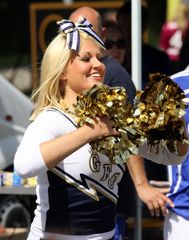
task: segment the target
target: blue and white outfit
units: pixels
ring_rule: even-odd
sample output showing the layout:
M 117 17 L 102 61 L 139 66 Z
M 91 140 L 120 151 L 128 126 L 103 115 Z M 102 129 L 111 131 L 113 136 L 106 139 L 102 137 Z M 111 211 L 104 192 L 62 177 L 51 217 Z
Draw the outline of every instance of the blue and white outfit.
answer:
M 171 184 L 170 194 L 169 192 L 168 197 L 174 202 L 175 208 L 169 208 L 169 214 L 165 217 L 164 234 L 164 240 L 189 240 L 189 154 L 188 154 L 185 161 L 181 164 L 174 166 L 168 166 L 169 179 Z M 185 93 L 186 97 L 189 98 L 189 70 L 185 70 L 178 73 L 171 76 L 171 77 L 181 88 Z M 185 117 L 186 126 L 188 135 L 189 135 L 189 110 L 188 108 Z
M 76 126 L 73 120 L 65 113 L 56 109 L 50 109 L 42 112 L 28 128 L 21 144 L 15 156 L 15 167 L 20 174 L 25 177 L 37 176 L 38 185 L 36 190 L 37 198 L 37 207 L 35 211 L 35 217 L 31 226 L 30 234 L 27 240 L 50 239 L 75 239 L 109 239 L 113 236 L 114 232 L 115 204 L 117 200 L 117 184 L 121 179 L 125 167 L 120 165 L 112 165 L 109 160 L 105 155 L 97 155 L 93 153 L 89 144 L 85 145 L 58 164 L 53 170 L 49 171 L 46 167 L 39 149 L 39 143 L 59 137 L 75 130 Z
M 73 131 L 77 128 L 73 119 L 65 113 L 57 109 L 48 109 L 39 114 L 35 121 L 30 124 L 16 153 L 14 162 L 15 168 L 20 175 L 24 177 L 28 177 L 37 176 L 37 186 L 36 190 L 37 198 L 37 206 L 34 219 L 32 223 L 28 240 L 50 239 L 57 240 L 83 240 L 87 239 L 94 240 L 107 240 L 112 238 L 114 234 L 115 216 L 115 210 L 118 194 L 118 184 L 122 177 L 125 167 L 124 165 L 112 165 L 109 160 L 105 155 L 93 153 L 89 144 L 85 145 L 60 162 L 53 170 L 48 170 L 42 157 L 40 150 L 40 143 L 57 138 Z M 169 163 L 170 159 L 173 159 L 172 153 L 165 149 L 161 154 L 155 156 L 147 150 L 146 146 L 141 147 L 141 155 L 158 162 L 162 159 Z M 175 162 L 181 161 L 183 157 L 175 156 Z

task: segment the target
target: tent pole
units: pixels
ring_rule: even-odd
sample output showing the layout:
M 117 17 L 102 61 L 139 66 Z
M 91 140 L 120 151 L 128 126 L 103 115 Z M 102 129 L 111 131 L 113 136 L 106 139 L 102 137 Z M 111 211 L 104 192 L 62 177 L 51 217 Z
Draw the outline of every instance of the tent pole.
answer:
M 141 40 L 142 40 L 141 31 L 141 0 L 132 0 L 132 6 L 131 4 L 132 12 L 132 79 L 135 84 L 137 90 L 141 90 L 141 85 L 142 87 L 141 80 L 141 72 L 142 74 L 141 65 L 141 50 L 142 45 Z M 134 230 L 135 228 L 134 235 L 134 239 L 137 240 L 142 240 L 142 203 L 140 199 L 138 197 L 136 192 L 136 210 L 135 225 Z

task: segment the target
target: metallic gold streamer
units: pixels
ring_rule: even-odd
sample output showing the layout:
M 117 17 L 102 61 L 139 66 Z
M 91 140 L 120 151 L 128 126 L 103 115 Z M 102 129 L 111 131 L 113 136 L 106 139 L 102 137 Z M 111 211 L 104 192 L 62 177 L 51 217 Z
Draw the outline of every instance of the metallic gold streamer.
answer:
M 176 151 L 176 141 L 184 142 L 185 137 L 185 128 L 184 124 L 183 119 L 187 105 L 183 100 L 185 97 L 184 93 L 182 90 L 171 78 L 164 74 L 157 73 L 155 74 L 149 74 L 149 82 L 145 87 L 144 91 L 138 92 L 135 98 L 133 109 L 133 115 L 135 119 L 139 119 L 136 123 L 136 127 L 142 134 L 147 140 L 148 144 L 152 146 L 158 145 L 161 140 L 164 140 L 166 144 L 172 152 Z
M 101 152 L 107 155 L 112 163 L 121 163 L 126 162 L 131 154 L 137 155 L 138 149 L 140 136 L 137 132 L 132 125 L 133 124 L 132 111 L 131 106 L 128 101 L 126 92 L 124 88 L 118 87 L 109 87 L 105 85 L 95 85 L 93 88 L 86 91 L 79 95 L 77 99 L 77 103 L 75 106 L 75 114 L 77 117 L 77 122 L 79 126 L 82 126 L 85 122 L 93 125 L 95 117 L 100 117 L 103 115 L 109 115 L 110 119 L 114 121 L 114 128 L 120 132 L 120 136 L 110 136 L 93 141 L 91 144 L 93 151 Z
M 127 162 L 130 156 L 138 154 L 138 147 L 145 139 L 149 145 L 158 147 L 158 145 L 162 139 L 172 152 L 177 151 L 176 144 L 177 141 L 184 142 L 186 137 L 185 134 L 185 128 L 183 118 L 187 105 L 183 100 L 185 97 L 184 93 L 178 85 L 169 77 L 164 74 L 157 73 L 149 75 L 149 82 L 143 91 L 138 91 L 135 97 L 133 108 L 129 103 L 125 89 L 120 87 L 109 87 L 105 85 L 96 85 L 92 88 L 83 92 L 78 96 L 76 105 L 74 105 L 75 109 L 74 113 L 77 118 L 78 126 L 82 126 L 85 123 L 94 124 L 94 118 L 104 115 L 108 115 L 114 122 L 114 127 L 120 134 L 120 136 L 110 136 L 93 141 L 91 144 L 93 151 L 100 152 L 107 155 L 112 163 L 120 163 Z

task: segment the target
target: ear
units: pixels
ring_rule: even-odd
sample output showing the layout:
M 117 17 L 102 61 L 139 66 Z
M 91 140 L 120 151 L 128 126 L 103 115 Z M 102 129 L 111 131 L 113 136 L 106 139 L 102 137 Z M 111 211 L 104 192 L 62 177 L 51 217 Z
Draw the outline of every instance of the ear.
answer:
M 63 81 L 66 81 L 67 80 L 67 76 L 66 72 L 62 72 L 61 75 L 60 79 Z
M 104 39 L 105 37 L 106 31 L 106 27 L 102 27 L 101 38 Z

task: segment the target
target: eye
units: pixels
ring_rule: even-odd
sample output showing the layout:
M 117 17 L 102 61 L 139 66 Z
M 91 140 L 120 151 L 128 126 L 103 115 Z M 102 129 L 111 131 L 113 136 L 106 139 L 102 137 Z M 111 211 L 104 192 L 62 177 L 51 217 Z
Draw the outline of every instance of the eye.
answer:
M 88 62 L 90 61 L 90 57 L 83 57 L 82 56 L 81 61 Z
M 102 56 L 98 56 L 97 59 L 101 62 L 102 62 L 105 56 L 103 54 Z

